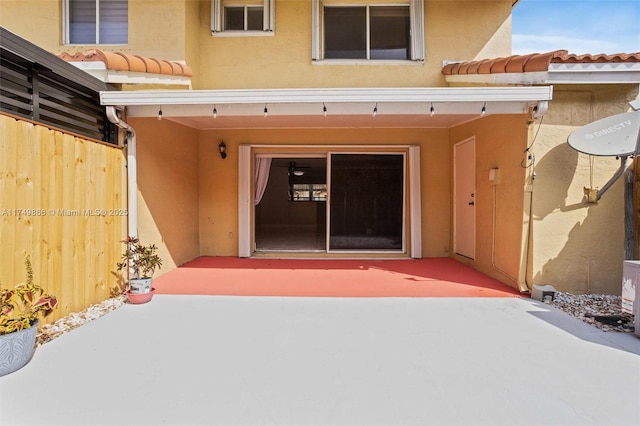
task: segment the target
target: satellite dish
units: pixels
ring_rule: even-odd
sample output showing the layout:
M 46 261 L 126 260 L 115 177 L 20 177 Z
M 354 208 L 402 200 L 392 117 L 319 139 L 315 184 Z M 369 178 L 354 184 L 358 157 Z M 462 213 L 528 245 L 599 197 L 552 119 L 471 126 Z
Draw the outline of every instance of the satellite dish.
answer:
M 635 154 L 640 136 L 640 110 L 616 115 L 599 120 L 584 126 L 570 134 L 567 142 L 573 149 L 586 154 L 598 156 L 626 156 Z

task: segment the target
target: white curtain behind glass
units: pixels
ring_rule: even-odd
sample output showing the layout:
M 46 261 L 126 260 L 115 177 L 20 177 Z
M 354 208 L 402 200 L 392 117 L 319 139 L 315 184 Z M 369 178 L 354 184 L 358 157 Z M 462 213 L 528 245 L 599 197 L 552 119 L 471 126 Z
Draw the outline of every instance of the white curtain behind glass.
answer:
M 268 157 L 258 157 L 255 161 L 255 205 L 259 204 L 263 196 L 267 186 L 272 158 Z

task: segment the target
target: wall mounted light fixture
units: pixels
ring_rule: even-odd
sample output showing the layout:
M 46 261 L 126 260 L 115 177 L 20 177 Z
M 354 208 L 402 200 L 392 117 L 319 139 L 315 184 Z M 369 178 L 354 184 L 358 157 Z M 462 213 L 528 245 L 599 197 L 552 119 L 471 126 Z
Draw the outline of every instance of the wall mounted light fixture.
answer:
M 430 116 L 434 116 L 435 114 L 435 109 L 433 105 L 433 103 L 431 103 L 430 110 Z
M 485 101 L 481 110 L 481 116 L 485 116 L 486 112 L 486 103 Z
M 218 113 L 215 105 L 214 104 L 213 111 L 213 117 L 216 118 L 217 118 Z
M 323 114 L 326 118 L 328 111 L 326 105 L 323 102 Z
M 158 120 L 162 120 L 163 114 L 161 107 L 158 112 L 157 120 L 158 118 Z
M 268 109 L 266 103 L 263 111 L 263 114 L 265 118 L 268 116 Z
M 376 103 L 372 113 L 372 115 L 374 118 L 377 114 L 378 110 L 377 106 L 378 104 Z
M 224 142 L 225 141 L 221 141 L 218 147 L 221 158 L 224 159 L 227 157 L 226 146 Z

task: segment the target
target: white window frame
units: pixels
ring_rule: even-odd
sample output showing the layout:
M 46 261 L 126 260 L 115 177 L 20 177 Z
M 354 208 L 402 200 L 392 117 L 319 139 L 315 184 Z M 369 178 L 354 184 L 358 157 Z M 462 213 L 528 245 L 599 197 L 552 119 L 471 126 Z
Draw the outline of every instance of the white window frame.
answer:
M 317 62 L 327 61 L 333 63 L 352 63 L 357 62 L 363 63 L 379 64 L 385 62 L 405 63 L 410 62 L 424 62 L 425 58 L 424 23 L 424 0 L 407 0 L 405 3 L 401 2 L 385 4 L 374 4 L 351 2 L 353 3 L 336 3 L 335 6 L 367 6 L 367 29 L 369 25 L 369 6 L 396 6 L 405 4 L 409 4 L 411 45 L 411 61 L 402 60 L 340 59 L 324 59 L 324 55 L 322 43 L 323 37 L 323 28 L 322 19 L 324 8 L 324 3 L 320 0 L 312 0 L 312 61 Z M 367 34 L 367 59 L 369 56 L 369 34 Z M 334 4 L 328 3 L 327 6 L 334 6 Z
M 263 15 L 263 26 L 264 24 L 264 10 L 263 6 L 258 4 L 254 5 L 253 4 L 249 5 L 245 4 L 227 4 L 223 6 L 223 11 L 228 8 L 243 8 L 243 29 L 239 30 L 233 29 L 235 30 L 223 30 L 226 31 L 241 31 L 245 32 L 250 31 L 248 28 L 248 22 L 249 10 L 258 8 L 262 9 Z M 223 25 L 226 25 L 226 22 L 223 22 Z M 223 17 L 227 14 L 223 13 Z
M 247 8 L 255 5 L 248 3 L 242 3 L 241 0 L 236 3 L 230 4 L 226 4 L 221 0 L 211 0 L 211 34 L 214 36 L 257 36 L 274 35 L 275 31 L 275 4 L 276 0 L 263 0 L 263 30 L 259 31 L 251 30 L 231 30 L 225 31 L 223 22 L 224 10 L 224 6 L 245 7 L 245 29 L 246 27 L 246 18 Z
M 100 11 L 99 4 L 100 0 L 94 0 L 96 5 L 96 26 L 95 43 L 85 43 L 79 44 L 75 43 L 71 43 L 71 37 L 70 12 L 70 0 L 63 0 L 62 4 L 63 28 L 63 41 L 65 45 L 105 45 L 104 43 L 100 43 Z M 127 21 L 127 31 L 129 25 Z M 128 44 L 128 40 L 127 42 L 122 44 Z M 128 6 L 128 0 L 127 3 Z

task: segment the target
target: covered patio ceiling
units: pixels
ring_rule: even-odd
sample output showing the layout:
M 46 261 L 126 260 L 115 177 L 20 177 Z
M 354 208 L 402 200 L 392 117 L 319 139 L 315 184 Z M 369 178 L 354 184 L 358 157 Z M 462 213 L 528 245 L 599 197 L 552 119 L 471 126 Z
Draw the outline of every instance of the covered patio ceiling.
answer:
M 542 114 L 552 96 L 552 86 L 530 87 L 381 88 L 309 89 L 206 90 L 121 91 L 100 93 L 102 105 L 126 109 L 127 117 L 139 117 L 156 118 L 161 114 L 162 119 L 176 122 L 197 129 L 306 128 L 448 128 L 492 114 Z

